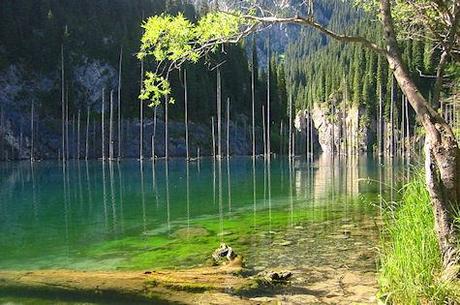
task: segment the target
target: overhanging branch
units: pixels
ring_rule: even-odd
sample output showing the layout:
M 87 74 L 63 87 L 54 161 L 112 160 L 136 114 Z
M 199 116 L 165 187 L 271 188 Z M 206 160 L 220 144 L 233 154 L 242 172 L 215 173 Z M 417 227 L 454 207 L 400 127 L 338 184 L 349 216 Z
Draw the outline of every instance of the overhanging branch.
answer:
M 243 15 L 242 17 L 245 19 L 255 21 L 259 23 L 266 24 L 294 24 L 306 26 L 309 26 L 334 39 L 339 41 L 344 42 L 358 43 L 383 55 L 387 54 L 386 50 L 375 43 L 363 37 L 359 36 L 352 36 L 336 33 L 320 24 L 312 18 L 306 18 L 297 16 L 293 17 L 275 17 L 277 16 L 262 17 L 250 15 Z

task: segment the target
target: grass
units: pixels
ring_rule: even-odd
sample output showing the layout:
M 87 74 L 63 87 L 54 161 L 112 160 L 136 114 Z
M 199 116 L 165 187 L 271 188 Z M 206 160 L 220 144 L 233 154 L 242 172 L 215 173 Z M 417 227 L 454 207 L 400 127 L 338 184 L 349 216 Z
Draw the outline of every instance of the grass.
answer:
M 436 234 L 434 230 L 434 219 L 429 196 L 425 186 L 423 175 L 419 174 L 413 181 L 404 186 L 402 190 L 403 194 L 401 201 L 390 206 L 386 211 L 384 230 L 382 235 L 381 256 L 381 267 L 379 271 L 380 298 L 387 304 L 402 304 L 406 305 L 419 304 L 446 304 L 446 300 L 454 300 L 455 304 L 460 301 L 460 284 L 442 280 L 442 263 L 440 251 L 438 247 Z

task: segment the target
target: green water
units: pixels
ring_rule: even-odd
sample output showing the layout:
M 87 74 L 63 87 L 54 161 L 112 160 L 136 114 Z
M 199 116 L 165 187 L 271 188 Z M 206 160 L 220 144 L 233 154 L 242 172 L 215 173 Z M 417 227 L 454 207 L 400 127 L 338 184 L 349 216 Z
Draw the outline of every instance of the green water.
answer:
M 269 165 L 262 160 L 254 161 L 250 158 L 233 158 L 219 162 L 208 159 L 188 165 L 182 160 L 150 162 L 124 161 L 118 163 L 73 161 L 64 166 L 58 162 L 24 163 L 0 163 L 0 269 L 19 270 L 67 268 L 85 270 L 149 270 L 163 268 L 184 268 L 209 264 L 210 255 L 220 242 L 226 242 L 245 257 L 247 265 L 255 270 L 278 267 L 333 266 L 347 265 L 368 269 L 375 265 L 371 258 L 364 264 L 352 257 L 357 248 L 370 249 L 376 247 L 378 210 L 375 206 L 395 195 L 390 190 L 396 165 L 380 166 L 377 161 L 364 157 L 337 161 L 324 155 L 312 164 L 299 160 L 289 164 L 288 159 L 273 159 Z M 346 236 L 344 229 L 365 227 L 364 233 Z M 382 185 L 373 180 L 388 181 Z

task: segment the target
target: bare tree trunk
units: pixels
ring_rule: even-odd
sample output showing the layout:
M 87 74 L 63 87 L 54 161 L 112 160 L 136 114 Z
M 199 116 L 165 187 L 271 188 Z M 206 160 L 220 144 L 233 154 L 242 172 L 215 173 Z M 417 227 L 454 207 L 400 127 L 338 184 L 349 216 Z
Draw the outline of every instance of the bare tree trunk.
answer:
M 383 154 L 383 144 L 382 146 L 383 140 L 383 129 L 382 125 L 383 117 L 383 99 L 382 86 L 380 82 L 379 84 L 379 89 L 378 87 L 379 97 L 379 108 L 378 131 L 378 155 L 380 158 Z
M 280 125 L 280 146 L 279 153 L 281 157 L 283 155 L 284 139 L 284 135 L 283 131 L 284 127 L 283 124 L 283 120 L 281 120 Z
M 165 159 L 168 160 L 168 156 L 169 150 L 168 146 L 169 142 L 168 127 L 168 112 L 169 96 L 166 96 L 165 101 L 165 154 Z
M 217 157 L 219 160 L 222 156 L 222 152 L 221 131 L 221 109 L 222 105 L 221 86 L 221 75 L 219 67 L 217 70 L 217 142 L 218 140 L 217 146 L 218 150 Z
M 20 145 L 19 146 L 18 157 L 20 157 L 24 154 L 23 153 L 22 149 L 24 141 L 23 138 L 23 120 L 21 117 L 20 122 L 20 137 L 19 141 Z M 4 159 L 7 160 L 8 160 L 7 156 L 5 154 Z M 7 154 L 6 150 L 5 153 L 6 154 Z
M 80 151 L 80 126 L 81 112 L 82 111 L 78 110 L 77 121 L 77 158 L 79 161 L 81 156 Z
M 118 92 L 117 100 L 118 102 L 118 159 L 121 159 L 122 155 L 121 150 L 121 141 L 122 137 L 121 136 L 121 91 L 122 71 L 123 50 L 122 46 L 120 50 L 119 63 Z
M 64 48 L 62 44 L 61 47 L 61 98 L 62 118 L 62 159 L 64 163 L 66 159 L 65 154 L 65 87 L 64 60 Z
M 212 132 L 212 155 L 215 160 L 216 157 L 216 147 L 215 130 L 215 126 L 214 117 L 211 118 Z
M 3 107 L 0 107 L 0 148 L 1 160 L 6 160 L 5 156 L 4 143 L 5 140 L 4 139 L 5 130 L 4 123 L 4 116 Z M 21 146 L 21 142 L 19 146 L 20 148 Z
M 69 90 L 68 85 L 67 83 L 66 98 L 66 119 L 65 118 L 66 124 L 66 139 L 65 144 L 66 142 L 66 155 L 67 155 L 66 159 L 68 160 L 70 159 L 69 140 Z
M 267 144 L 266 153 L 266 157 L 269 161 L 271 156 L 271 149 L 270 136 L 271 138 L 270 129 L 271 122 L 270 115 L 270 37 L 268 34 L 267 49 L 267 61 L 268 65 L 267 70 L 267 105 L 266 126 L 267 130 L 266 139 L 266 146 Z
M 332 137 L 332 144 L 331 149 L 332 147 L 331 154 L 332 152 L 331 156 L 334 157 L 336 151 L 335 142 L 335 124 L 336 118 L 335 103 L 333 99 L 332 106 L 332 119 L 333 121 L 331 125 L 332 125 L 331 135 Z
M 293 146 L 292 150 L 293 156 L 294 159 L 296 155 L 296 128 L 294 128 L 293 131 L 292 141 L 294 142 L 292 144 Z
M 109 128 L 109 160 L 112 161 L 114 160 L 114 148 L 113 129 L 113 117 L 114 113 L 113 104 L 113 90 L 111 90 L 110 93 L 110 109 Z
M 72 130 L 71 134 L 72 140 L 72 144 L 73 158 L 75 161 L 76 157 L 76 144 L 75 137 L 76 139 L 75 124 L 75 115 L 76 114 L 72 115 L 72 121 L 71 119 L 72 125 Z
M 93 157 L 96 158 L 97 154 L 96 142 L 97 124 L 96 120 L 93 120 L 92 127 L 92 137 Z
M 105 160 L 105 117 L 105 88 L 103 88 L 102 91 L 102 101 L 101 120 L 101 145 L 102 143 L 101 152 L 101 157 L 104 162 Z
M 289 159 L 292 158 L 292 95 L 290 95 L 289 98 L 289 140 L 288 154 Z
M 90 116 L 90 108 L 88 104 L 87 108 L 87 112 L 86 129 L 86 133 L 85 150 L 85 160 L 88 160 L 89 152 L 89 134 Z
M 187 72 L 188 71 L 184 70 L 184 110 L 185 114 L 184 118 L 185 128 L 185 132 L 186 152 L 186 160 L 188 161 L 190 160 L 189 147 L 189 139 L 188 120 L 188 97 L 187 76 Z
M 310 106 L 310 145 L 311 161 L 315 160 L 314 159 L 314 150 L 313 133 L 313 127 L 314 129 L 313 123 L 313 119 L 312 115 L 313 111 L 313 105 L 311 101 Z
M 152 143 L 152 159 L 154 162 L 155 158 L 155 142 L 156 138 L 157 120 L 157 112 L 158 106 L 155 106 L 153 116 L 153 126 Z
M 230 158 L 230 98 L 227 98 L 227 115 L 226 119 L 227 123 L 227 138 L 226 145 L 227 155 L 227 159 Z
M 263 150 L 264 154 L 264 158 L 267 158 L 267 140 L 266 135 L 267 137 L 266 128 L 266 117 L 265 108 L 263 104 L 262 106 L 262 113 L 263 131 L 263 146 L 264 146 Z
M 35 110 L 34 107 L 35 102 L 32 99 L 31 110 L 31 144 L 30 157 L 30 161 L 33 162 L 34 162 L 34 136 L 35 132 L 34 115 Z
M 254 68 L 255 70 L 254 54 L 252 54 L 252 59 L 251 80 L 251 89 L 252 109 L 252 146 L 253 158 L 257 157 L 256 156 L 256 149 L 255 120 L 255 73 Z M 253 40 L 253 44 L 254 46 L 254 42 Z
M 444 268 L 449 269 L 458 264 L 460 256 L 458 248 L 458 229 L 455 225 L 455 212 L 459 210 L 460 198 L 460 150 L 452 130 L 445 120 L 434 111 L 421 94 L 411 77 L 400 55 L 395 35 L 391 13 L 391 5 L 389 0 L 380 0 L 383 19 L 384 33 L 388 51 L 386 56 L 391 69 L 403 92 L 414 109 L 426 131 L 425 157 L 426 181 L 431 199 L 435 217 L 435 227 L 443 260 Z M 454 275 L 459 276 L 458 269 Z
M 140 127 L 139 150 L 139 160 L 143 160 L 143 144 L 144 138 L 143 131 L 144 133 L 143 114 L 143 102 L 144 101 L 140 100 Z M 144 69 L 144 63 L 145 62 L 141 61 L 141 65 L 140 86 L 140 91 L 142 92 L 143 87 Z
M 305 149 L 306 159 L 308 162 L 309 158 L 310 140 L 309 135 L 310 137 L 309 129 L 310 125 L 309 118 L 309 114 L 307 109 L 304 109 L 305 117 L 305 126 L 306 124 L 305 133 Z M 309 107 L 307 106 L 307 104 L 305 108 Z

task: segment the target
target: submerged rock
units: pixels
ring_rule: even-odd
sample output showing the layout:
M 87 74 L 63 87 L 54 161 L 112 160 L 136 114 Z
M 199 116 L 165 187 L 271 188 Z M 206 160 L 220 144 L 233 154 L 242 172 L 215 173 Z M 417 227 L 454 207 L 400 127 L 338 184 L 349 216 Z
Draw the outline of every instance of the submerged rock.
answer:
M 183 239 L 198 237 L 207 236 L 209 235 L 209 231 L 204 228 L 200 227 L 191 227 L 189 228 L 183 228 L 179 229 L 172 234 L 172 236 L 176 238 Z
M 239 267 L 243 266 L 243 261 L 242 257 L 237 255 L 235 251 L 231 247 L 224 243 L 221 243 L 220 247 L 215 250 L 212 255 L 213 261 L 216 265 L 223 263 L 227 266 L 235 267 Z
M 293 244 L 293 242 L 291 241 L 285 240 L 283 240 L 278 243 L 276 243 L 276 245 L 283 246 L 288 246 Z
M 278 272 L 272 271 L 267 271 L 259 274 L 260 278 L 266 282 L 266 283 L 273 284 L 281 284 L 285 283 L 290 280 L 293 274 L 292 272 L 288 271 L 282 271 Z
M 343 233 L 343 238 L 346 239 L 350 238 L 351 236 L 351 231 L 347 230 L 344 230 Z

